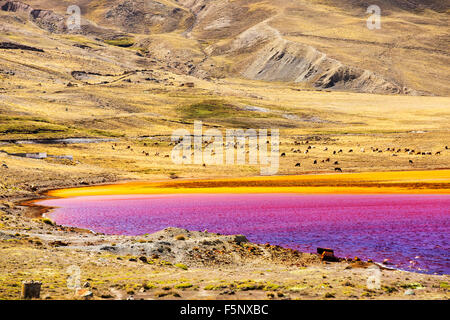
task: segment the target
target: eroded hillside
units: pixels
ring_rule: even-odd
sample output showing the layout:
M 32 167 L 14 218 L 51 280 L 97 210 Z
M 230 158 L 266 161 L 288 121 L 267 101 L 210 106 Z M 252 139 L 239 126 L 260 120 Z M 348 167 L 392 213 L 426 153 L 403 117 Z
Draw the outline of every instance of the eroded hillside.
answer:
M 41 46 L 50 41 L 60 41 L 70 35 L 79 42 L 94 42 L 127 48 L 140 58 L 133 60 L 131 69 L 144 69 L 156 61 L 170 67 L 174 72 L 204 79 L 230 77 L 243 77 L 256 80 L 293 82 L 307 87 L 372 93 L 449 95 L 450 89 L 449 80 L 449 45 L 447 1 L 374 1 L 382 10 L 381 30 L 369 30 L 366 25 L 368 16 L 366 2 L 353 0 L 341 1 L 299 1 L 277 0 L 270 1 L 250 0 L 225 1 L 193 0 L 147 0 L 86 1 L 29 0 L 24 2 L 14 1 L 0 1 L 2 34 L 1 41 L 20 40 L 19 44 L 30 45 L 21 36 L 26 31 L 31 39 L 41 37 Z M 67 8 L 75 4 L 81 8 L 81 29 L 68 30 L 66 23 L 68 17 Z M 104 49 L 120 61 L 124 53 L 112 53 L 115 49 L 107 45 Z M 79 53 L 74 53 L 70 58 L 77 61 Z M 100 69 L 88 71 L 102 73 Z

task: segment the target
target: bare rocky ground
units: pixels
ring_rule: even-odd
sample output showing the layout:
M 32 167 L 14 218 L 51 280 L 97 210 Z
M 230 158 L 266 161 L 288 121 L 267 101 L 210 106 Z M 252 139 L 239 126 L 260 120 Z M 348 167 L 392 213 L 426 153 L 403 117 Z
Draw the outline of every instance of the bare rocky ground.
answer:
M 0 257 L 0 299 L 19 299 L 22 280 L 43 281 L 41 299 L 448 299 L 448 275 L 428 275 L 381 268 L 370 262 L 354 261 L 325 262 L 317 255 L 271 245 L 250 243 L 243 235 L 223 235 L 170 228 L 151 234 L 136 237 L 98 234 L 89 231 L 55 225 L 49 220 L 35 217 L 40 208 L 17 206 L 10 202 L 4 202 L 1 208 Z M 369 289 L 368 282 L 378 271 L 380 275 L 380 288 Z M 73 284 L 77 284 L 83 289 L 74 289 Z

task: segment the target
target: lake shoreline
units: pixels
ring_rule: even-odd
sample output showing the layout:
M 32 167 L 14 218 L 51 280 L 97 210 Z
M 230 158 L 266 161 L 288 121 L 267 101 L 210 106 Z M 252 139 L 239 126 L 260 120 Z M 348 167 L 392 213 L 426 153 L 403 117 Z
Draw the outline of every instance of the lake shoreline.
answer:
M 11 221 L 8 228 L 0 230 L 0 235 L 3 253 L 26 252 L 23 257 L 23 264 L 1 261 L 3 273 L 18 274 L 28 270 L 32 278 L 42 281 L 55 288 L 50 291 L 51 298 L 72 299 L 81 298 L 64 286 L 65 270 L 69 263 L 80 265 L 84 279 L 95 279 L 96 285 L 93 289 L 95 299 L 118 299 L 130 296 L 156 299 L 178 299 L 177 294 L 186 299 L 392 299 L 449 299 L 448 287 L 449 275 L 431 275 L 395 270 L 381 270 L 383 281 L 380 289 L 368 289 L 366 282 L 373 264 L 361 261 L 349 261 L 331 262 L 321 261 L 320 256 L 270 245 L 255 244 L 247 242 L 236 242 L 234 237 L 171 228 L 145 236 L 124 236 L 95 234 L 88 230 L 58 226 L 36 214 L 43 208 L 23 205 L 46 198 L 47 191 L 30 200 L 19 197 L 9 200 L 9 204 L 0 208 Z M 22 275 L 10 278 L 5 284 L 9 289 L 0 294 L 5 298 L 19 297 L 15 295 L 16 283 L 31 277 Z M 131 270 L 136 275 L 123 277 L 118 275 Z M 41 255 L 49 256 L 49 261 L 38 260 Z M 38 272 L 44 268 L 55 270 L 43 273 Z M 27 266 L 26 259 L 33 262 L 31 269 Z M 150 281 L 152 286 L 142 285 L 142 281 Z M 186 240 L 174 240 L 181 234 Z M 179 252 L 191 252 L 188 258 Z M 103 186 L 114 182 L 102 182 Z M 132 285 L 138 289 L 126 289 Z M 147 250 L 144 255 L 140 249 Z
M 442 212 L 442 208 L 450 207 L 450 196 L 437 194 L 414 195 L 410 194 L 369 195 L 353 194 L 318 194 L 254 193 L 178 194 L 118 195 L 95 195 L 43 200 L 36 204 L 58 208 L 44 215 L 59 225 L 89 229 L 94 232 L 115 235 L 138 236 L 159 231 L 170 226 L 200 231 L 205 230 L 231 235 L 236 234 L 245 234 L 253 243 L 269 243 L 304 252 L 316 252 L 317 247 L 333 248 L 338 256 L 368 259 L 381 263 L 386 260 L 395 268 L 429 274 L 445 274 L 450 272 L 447 264 L 442 261 L 447 243 L 444 239 L 449 230 L 445 226 L 449 218 Z M 422 244 L 417 248 L 416 243 Z

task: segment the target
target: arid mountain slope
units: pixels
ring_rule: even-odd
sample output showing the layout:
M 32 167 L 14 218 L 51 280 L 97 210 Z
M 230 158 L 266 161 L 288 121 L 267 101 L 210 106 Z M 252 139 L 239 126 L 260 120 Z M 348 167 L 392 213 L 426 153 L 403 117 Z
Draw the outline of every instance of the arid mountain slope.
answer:
M 448 20 L 448 1 L 421 1 L 415 0 L 375 1 L 370 3 L 361 0 L 329 1 L 301 0 L 297 1 L 283 0 L 262 1 L 258 0 L 215 1 L 205 0 L 140 0 L 86 1 L 29 0 L 24 2 L 14 1 L 0 1 L 0 7 L 4 17 L 20 16 L 46 31 L 57 34 L 76 33 L 128 47 L 139 52 L 143 58 L 162 60 L 176 68 L 182 73 L 202 78 L 241 77 L 258 80 L 295 82 L 316 88 L 354 91 L 371 93 L 448 95 L 450 91 L 449 77 L 450 71 Z M 67 7 L 75 4 L 81 8 L 82 26 L 80 30 L 66 30 Z M 378 4 L 382 11 L 381 30 L 369 30 L 366 25 L 368 5 Z
M 333 3 L 335 6 L 339 6 L 345 8 L 351 9 L 357 7 L 363 8 L 364 10 L 370 5 L 377 5 L 384 8 L 388 10 L 399 10 L 397 9 L 419 12 L 425 10 L 433 10 L 439 12 L 445 12 L 449 7 L 449 0 L 374 0 L 370 1 L 364 0 L 343 0 L 339 1 L 321 0 L 317 1 L 325 4 L 329 4 Z

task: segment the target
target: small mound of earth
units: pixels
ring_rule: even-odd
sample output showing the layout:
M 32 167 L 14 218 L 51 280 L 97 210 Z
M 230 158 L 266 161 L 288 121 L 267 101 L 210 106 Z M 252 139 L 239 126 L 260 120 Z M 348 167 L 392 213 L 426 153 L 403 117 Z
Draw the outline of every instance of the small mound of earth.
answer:
M 294 250 L 268 244 L 263 245 L 250 243 L 244 235 L 223 235 L 215 233 L 193 231 L 177 228 L 167 228 L 156 233 L 139 236 L 123 236 L 96 234 L 87 236 L 73 235 L 69 236 L 62 234 L 61 238 L 55 235 L 44 237 L 46 242 L 51 243 L 60 240 L 65 242 L 64 248 L 98 252 L 109 252 L 121 256 L 131 256 L 138 257 L 142 261 L 164 261 L 174 264 L 181 263 L 190 267 L 203 266 L 227 266 L 239 265 L 247 263 L 263 265 L 268 262 L 294 266 L 305 266 L 315 262 L 320 262 L 319 256 L 315 254 L 304 253 Z

